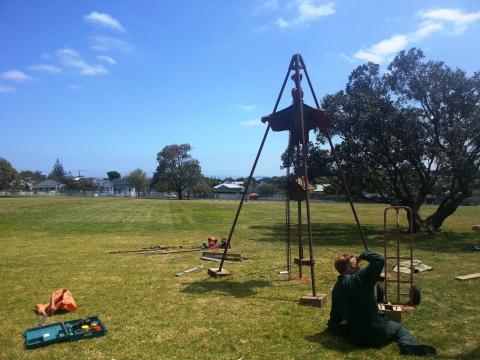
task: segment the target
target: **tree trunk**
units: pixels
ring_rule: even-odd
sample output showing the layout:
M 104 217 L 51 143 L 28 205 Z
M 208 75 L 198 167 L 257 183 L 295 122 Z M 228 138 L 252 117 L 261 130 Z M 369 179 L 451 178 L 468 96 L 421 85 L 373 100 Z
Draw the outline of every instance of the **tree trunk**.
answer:
M 180 200 L 184 199 L 183 198 L 183 191 L 181 190 L 177 190 L 178 198 Z
M 460 206 L 464 199 L 468 197 L 468 196 L 461 192 L 451 197 L 444 198 L 434 213 L 427 217 L 425 222 L 426 226 L 434 231 L 438 231 L 442 225 L 445 219 L 456 211 L 459 205 Z

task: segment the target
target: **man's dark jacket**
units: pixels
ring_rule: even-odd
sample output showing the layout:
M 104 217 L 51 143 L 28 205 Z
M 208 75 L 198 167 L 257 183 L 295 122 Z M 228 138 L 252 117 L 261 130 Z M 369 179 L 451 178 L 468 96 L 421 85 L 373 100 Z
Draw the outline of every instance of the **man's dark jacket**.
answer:
M 379 313 L 376 299 L 374 295 L 374 289 L 382 271 L 385 261 L 384 257 L 368 250 L 361 254 L 360 258 L 369 262 L 368 266 L 351 275 L 339 275 L 332 292 L 332 305 L 328 327 L 332 331 L 338 335 L 344 336 L 353 343 L 360 345 L 379 345 L 388 343 L 390 340 L 389 327 L 389 319 Z

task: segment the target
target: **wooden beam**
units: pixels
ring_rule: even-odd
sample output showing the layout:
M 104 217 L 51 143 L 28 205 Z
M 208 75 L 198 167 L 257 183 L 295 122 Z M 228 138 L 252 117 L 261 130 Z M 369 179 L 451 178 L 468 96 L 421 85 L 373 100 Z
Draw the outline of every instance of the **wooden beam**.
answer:
M 466 275 L 454 277 L 456 279 L 462 281 L 470 280 L 480 278 L 480 273 L 476 273 L 472 274 Z

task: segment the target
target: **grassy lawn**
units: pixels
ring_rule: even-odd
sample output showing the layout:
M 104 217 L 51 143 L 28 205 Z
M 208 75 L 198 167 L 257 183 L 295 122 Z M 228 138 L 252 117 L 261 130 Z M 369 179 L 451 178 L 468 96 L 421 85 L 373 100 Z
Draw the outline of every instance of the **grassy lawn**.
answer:
M 229 278 L 211 279 L 205 270 L 219 264 L 200 260 L 197 253 L 146 256 L 134 254 L 107 254 L 111 250 L 133 249 L 158 245 L 181 245 L 187 247 L 204 243 L 209 235 L 226 236 L 230 228 L 238 203 L 227 201 L 196 201 L 78 198 L 54 198 L 0 198 L 0 359 L 340 359 L 400 359 L 395 343 L 380 349 L 366 349 L 348 345 L 325 331 L 330 309 L 330 293 L 336 278 L 333 261 L 335 255 L 344 252 L 361 252 L 362 248 L 349 207 L 345 204 L 312 204 L 315 249 L 317 292 L 328 294 L 327 306 L 321 309 L 298 306 L 299 297 L 310 294 L 310 284 L 297 280 L 287 281 L 276 272 L 285 268 L 284 220 L 285 214 L 283 202 L 246 202 L 233 238 L 232 251 L 248 257 L 246 262 L 225 264 L 232 274 Z M 416 275 L 416 281 L 422 289 L 422 302 L 416 310 L 403 314 L 403 322 L 418 340 L 437 346 L 439 358 L 480 359 L 480 326 L 477 300 L 480 295 L 480 280 L 459 282 L 453 276 L 480 272 L 479 253 L 468 250 L 470 245 L 480 245 L 480 236 L 471 232 L 471 226 L 480 223 L 480 207 L 461 207 L 446 223 L 441 235 L 416 238 L 415 257 L 432 266 L 435 270 Z M 33 311 L 34 304 L 47 302 L 51 293 L 62 286 L 70 289 L 79 307 L 76 312 L 54 316 L 50 321 L 62 321 L 98 314 L 109 328 L 106 337 L 69 343 L 61 343 L 34 350 L 23 350 L 23 331 L 39 321 Z M 382 252 L 383 205 L 358 205 L 359 216 L 369 237 L 369 247 Z M 203 263 L 204 268 L 180 277 L 174 274 Z

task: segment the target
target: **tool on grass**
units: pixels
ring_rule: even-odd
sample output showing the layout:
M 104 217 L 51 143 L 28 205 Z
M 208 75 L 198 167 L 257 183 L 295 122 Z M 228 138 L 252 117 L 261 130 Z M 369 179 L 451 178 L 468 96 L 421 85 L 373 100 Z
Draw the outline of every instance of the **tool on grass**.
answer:
M 109 254 L 116 254 L 131 253 L 135 253 L 149 251 L 160 251 L 178 249 L 182 249 L 183 247 L 179 245 L 158 245 L 154 246 L 140 249 L 130 250 L 118 250 L 109 252 Z
M 154 251 L 146 251 L 136 252 L 136 254 L 143 255 L 152 255 L 169 254 L 188 253 L 201 251 L 205 249 L 200 248 L 196 248 L 194 249 L 185 250 L 171 251 L 166 251 L 162 250 Z
M 203 263 L 202 265 L 200 265 L 190 269 L 182 271 L 176 274 L 176 276 L 180 276 L 187 273 L 192 272 L 203 267 Z

